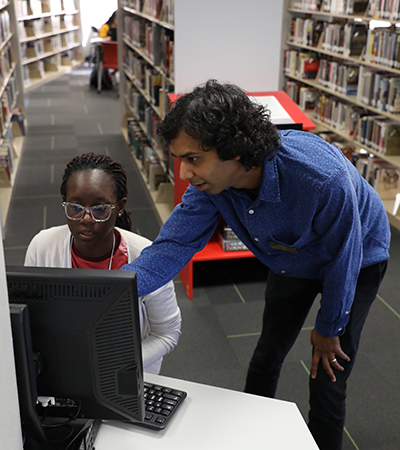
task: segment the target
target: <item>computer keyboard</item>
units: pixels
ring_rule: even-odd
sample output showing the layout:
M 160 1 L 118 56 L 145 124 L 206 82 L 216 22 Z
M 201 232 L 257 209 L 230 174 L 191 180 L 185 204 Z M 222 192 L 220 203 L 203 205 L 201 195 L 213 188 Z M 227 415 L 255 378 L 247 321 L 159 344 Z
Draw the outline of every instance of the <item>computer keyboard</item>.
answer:
M 186 392 L 168 387 L 144 382 L 145 412 L 145 421 L 138 423 L 138 425 L 153 429 L 162 430 L 168 425 L 175 413 L 183 402 L 187 395 Z

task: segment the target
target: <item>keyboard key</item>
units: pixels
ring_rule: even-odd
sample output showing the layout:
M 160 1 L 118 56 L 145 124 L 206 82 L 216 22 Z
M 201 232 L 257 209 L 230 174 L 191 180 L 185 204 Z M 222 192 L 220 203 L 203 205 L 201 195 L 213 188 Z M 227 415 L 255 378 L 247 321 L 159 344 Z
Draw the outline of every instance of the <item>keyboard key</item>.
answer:
M 144 395 L 145 399 L 145 421 L 137 424 L 151 428 L 161 430 L 167 426 L 175 412 L 186 397 L 186 393 L 169 387 L 145 383 Z

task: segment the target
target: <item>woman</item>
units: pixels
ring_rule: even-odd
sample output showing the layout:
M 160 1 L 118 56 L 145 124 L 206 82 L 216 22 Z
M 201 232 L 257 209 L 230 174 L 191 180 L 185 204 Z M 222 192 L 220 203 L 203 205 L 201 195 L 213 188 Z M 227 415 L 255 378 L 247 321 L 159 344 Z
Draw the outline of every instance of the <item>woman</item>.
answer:
M 116 33 L 117 27 L 117 11 L 115 11 L 110 17 L 105 24 L 102 25 L 99 31 L 99 36 L 100 38 L 104 38 L 110 36 L 112 41 L 116 41 L 117 39 Z
M 131 221 L 128 213 L 125 209 L 127 198 L 127 178 L 122 166 L 107 156 L 88 153 L 75 158 L 67 164 L 60 189 L 62 198 L 62 204 L 67 220 L 67 224 L 40 231 L 32 240 L 28 248 L 25 259 L 25 266 L 34 266 L 101 269 L 116 270 L 138 257 L 143 248 L 151 244 L 149 240 L 131 232 Z M 147 296 L 139 298 L 144 372 L 159 374 L 163 356 L 171 351 L 177 343 L 180 335 L 181 317 L 175 294 L 174 283 L 170 282 Z

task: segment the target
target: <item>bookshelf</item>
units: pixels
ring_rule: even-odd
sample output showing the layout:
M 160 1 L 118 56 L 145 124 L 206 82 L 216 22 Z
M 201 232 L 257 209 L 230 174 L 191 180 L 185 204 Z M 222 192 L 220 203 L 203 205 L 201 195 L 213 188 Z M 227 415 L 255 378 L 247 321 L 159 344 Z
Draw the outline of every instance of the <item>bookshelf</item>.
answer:
M 168 93 L 174 92 L 174 29 L 173 0 L 120 0 L 118 14 L 118 34 L 120 53 L 119 65 L 122 69 L 120 80 L 120 91 L 123 135 L 133 148 L 132 155 L 138 166 L 160 217 L 161 222 L 165 221 L 173 209 L 174 184 L 173 171 L 166 148 L 155 132 L 157 121 L 164 117 L 168 107 Z
M 400 92 L 397 88 L 400 83 L 400 35 L 396 25 L 400 20 L 400 3 L 381 0 L 345 0 L 340 2 L 331 0 L 290 0 L 288 4 L 289 28 L 283 58 L 285 89 L 317 125 L 317 132 L 332 132 L 339 145 L 354 153 L 353 160 L 360 171 L 366 167 L 366 163 L 359 158 L 360 152 L 368 161 L 368 169 L 374 170 L 378 162 L 397 179 L 391 183 L 396 183 L 400 191 L 400 136 Z M 394 209 L 396 190 L 391 185 L 391 194 L 385 193 L 379 187 L 380 179 L 375 179 L 368 170 L 365 176 L 380 194 L 392 225 L 400 230 L 400 208 Z M 375 170 L 375 177 L 381 177 L 381 170 Z
M 26 91 L 37 87 L 62 75 L 83 62 L 81 42 L 81 35 L 79 5 L 79 0 L 21 0 L 14 0 L 17 16 L 18 30 L 23 78 L 23 84 Z
M 17 25 L 14 3 L 6 0 L 0 0 L 0 101 L 1 105 L 0 124 L 0 199 L 1 227 L 5 224 L 19 162 L 22 146 L 24 125 L 24 107 L 21 66 L 19 62 L 20 58 L 19 51 L 18 37 L 16 33 Z

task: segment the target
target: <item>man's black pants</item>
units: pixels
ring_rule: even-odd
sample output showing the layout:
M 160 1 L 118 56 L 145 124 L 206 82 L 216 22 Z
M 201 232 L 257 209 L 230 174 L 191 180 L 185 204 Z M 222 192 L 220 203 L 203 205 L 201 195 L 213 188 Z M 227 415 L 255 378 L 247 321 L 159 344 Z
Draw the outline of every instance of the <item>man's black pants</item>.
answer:
M 278 275 L 270 271 L 265 296 L 265 306 L 262 332 L 249 366 L 244 392 L 274 398 L 282 365 L 287 354 L 293 345 L 303 325 L 315 298 L 322 290 L 322 283 L 317 280 L 309 280 Z M 351 358 L 349 362 L 337 358 L 339 363 L 345 368 L 344 372 L 335 370 L 336 382 L 332 382 L 326 374 L 320 361 L 316 379 L 309 380 L 310 397 L 309 428 L 320 450 L 340 450 L 342 446 L 343 430 L 345 419 L 346 383 L 355 362 L 362 329 L 387 267 L 387 261 L 364 268 L 360 271 L 354 300 L 345 332 L 340 338 L 341 349 Z

